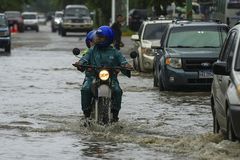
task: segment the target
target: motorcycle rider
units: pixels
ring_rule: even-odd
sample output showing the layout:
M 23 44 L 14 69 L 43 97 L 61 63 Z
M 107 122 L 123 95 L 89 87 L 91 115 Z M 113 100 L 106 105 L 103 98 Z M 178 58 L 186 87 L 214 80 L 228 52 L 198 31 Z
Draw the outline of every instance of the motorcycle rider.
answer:
M 87 48 L 82 51 L 81 51 L 80 55 L 82 56 L 86 56 L 84 55 L 88 52 L 89 48 L 91 48 L 94 44 L 93 40 L 94 40 L 95 35 L 96 31 L 95 30 L 91 30 L 93 31 L 88 32 L 86 36 L 85 43 L 87 47 Z
M 122 66 L 127 68 L 132 69 L 132 67 L 126 60 L 123 56 L 121 52 L 111 46 L 113 42 L 114 35 L 112 30 L 110 27 L 106 26 L 102 26 L 97 29 L 94 41 L 95 45 L 91 48 L 88 51 L 85 56 L 80 59 L 79 63 L 82 65 L 87 65 L 99 67 L 105 66 L 108 67 L 113 67 Z M 92 71 L 92 72 L 88 70 L 89 74 L 86 76 L 86 80 L 83 85 L 81 91 L 81 95 L 82 109 L 85 116 L 85 118 L 89 118 L 91 113 L 91 107 L 90 107 L 93 95 L 91 88 L 93 81 L 97 75 L 96 76 L 94 71 Z M 112 77 L 112 93 L 114 98 L 113 101 L 113 107 L 111 112 L 113 113 L 113 122 L 117 122 L 119 118 L 118 119 L 119 110 L 121 109 L 122 91 L 119 85 L 119 84 L 117 77 L 117 73 L 118 75 L 117 71 Z M 122 73 L 129 77 L 130 77 L 130 71 L 128 70 L 121 70 Z M 81 69 L 83 72 L 85 69 L 83 66 Z

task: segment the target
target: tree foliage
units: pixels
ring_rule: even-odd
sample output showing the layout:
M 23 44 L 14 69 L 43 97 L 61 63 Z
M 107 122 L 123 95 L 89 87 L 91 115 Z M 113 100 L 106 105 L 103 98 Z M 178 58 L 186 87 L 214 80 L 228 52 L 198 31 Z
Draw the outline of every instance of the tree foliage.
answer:
M 24 7 L 24 5 L 28 4 L 33 1 L 31 0 L 0 0 L 0 12 L 3 12 L 9 10 L 13 10 L 22 11 Z
M 0 11 L 2 12 L 6 10 L 17 10 L 22 11 L 26 5 L 27 4 L 29 4 L 31 10 L 41 12 L 46 12 L 59 10 L 63 10 L 66 5 L 71 4 L 84 4 L 88 6 L 90 10 L 95 12 L 96 13 L 95 20 L 98 24 L 109 24 L 109 23 L 111 16 L 111 1 L 113 0 L 0 0 Z M 152 12 L 152 11 L 156 11 L 153 14 L 157 16 L 166 14 L 166 7 L 171 4 L 171 2 L 175 1 L 178 5 L 186 1 L 187 0 L 129 0 L 129 9 L 138 8 L 143 9 L 147 9 Z M 124 8 L 124 4 L 127 0 L 116 0 L 117 8 L 116 7 L 117 14 L 121 13 L 121 9 L 120 7 Z

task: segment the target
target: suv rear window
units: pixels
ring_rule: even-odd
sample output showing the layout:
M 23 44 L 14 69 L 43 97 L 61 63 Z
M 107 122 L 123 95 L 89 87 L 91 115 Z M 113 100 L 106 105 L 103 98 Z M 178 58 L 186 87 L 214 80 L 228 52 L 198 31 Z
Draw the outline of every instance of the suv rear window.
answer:
M 160 40 L 164 32 L 167 27 L 168 24 L 166 23 L 158 23 L 156 24 L 147 24 L 145 28 L 144 34 L 143 35 L 143 39 L 149 40 L 154 39 L 152 40 L 158 39 Z
M 23 15 L 23 18 L 26 19 L 36 19 L 37 18 L 36 15 L 33 15 L 29 14 L 27 15 Z
M 227 35 L 227 28 L 216 26 L 187 26 L 183 27 L 176 27 L 171 29 L 168 40 L 167 45 L 167 47 L 172 48 L 220 48 L 222 45 Z
M 71 16 L 79 17 L 84 16 L 89 16 L 89 12 L 88 9 L 82 8 L 67 8 L 65 11 L 65 15 L 70 17 Z
M 9 18 L 13 18 L 20 17 L 22 15 L 20 13 L 14 12 L 6 12 L 5 15 Z

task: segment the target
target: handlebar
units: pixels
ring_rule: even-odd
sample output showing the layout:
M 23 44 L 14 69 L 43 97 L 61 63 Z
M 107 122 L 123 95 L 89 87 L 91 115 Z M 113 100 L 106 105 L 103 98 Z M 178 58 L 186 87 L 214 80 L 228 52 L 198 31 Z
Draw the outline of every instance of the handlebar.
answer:
M 135 70 L 133 68 L 121 67 L 122 66 L 113 67 L 103 66 L 101 67 L 89 65 L 82 65 L 78 64 L 74 63 L 76 64 L 71 64 L 75 67 L 81 67 L 93 69 L 102 69 L 113 70 L 111 69 L 115 70 L 120 69 L 121 70 L 122 69 L 131 71 Z

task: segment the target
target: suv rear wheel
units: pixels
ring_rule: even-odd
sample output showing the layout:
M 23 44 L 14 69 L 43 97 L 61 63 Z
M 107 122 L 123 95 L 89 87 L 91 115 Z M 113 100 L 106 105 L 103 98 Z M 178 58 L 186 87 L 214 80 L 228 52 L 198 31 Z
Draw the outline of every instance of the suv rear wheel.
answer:
M 62 37 L 66 36 L 66 32 L 62 27 L 61 31 L 61 35 Z
M 158 85 L 159 89 L 159 91 L 165 91 L 166 90 L 163 84 L 163 82 L 161 78 L 161 70 L 159 73 L 158 79 L 159 83 L 159 87 Z
M 5 52 L 10 53 L 11 51 L 11 44 L 7 45 L 5 48 Z
M 39 32 L 39 27 L 36 27 L 36 32 Z
M 154 87 L 158 87 L 159 85 L 159 81 L 157 77 L 158 77 L 157 74 L 157 70 L 155 68 L 153 72 L 154 76 L 153 74 L 154 77 L 153 81 L 153 85 Z

